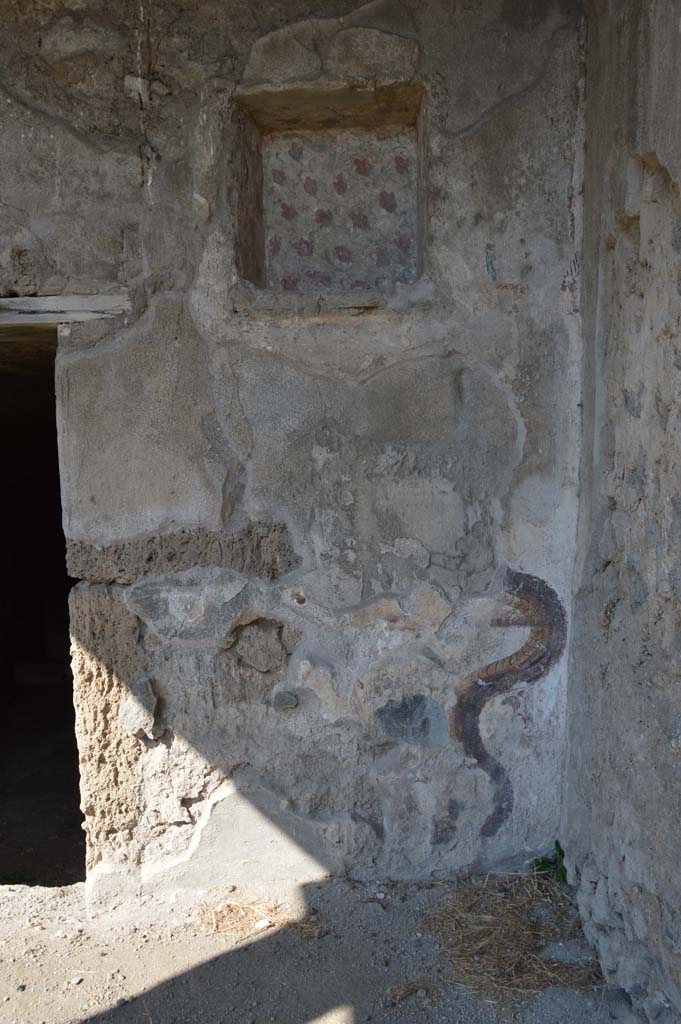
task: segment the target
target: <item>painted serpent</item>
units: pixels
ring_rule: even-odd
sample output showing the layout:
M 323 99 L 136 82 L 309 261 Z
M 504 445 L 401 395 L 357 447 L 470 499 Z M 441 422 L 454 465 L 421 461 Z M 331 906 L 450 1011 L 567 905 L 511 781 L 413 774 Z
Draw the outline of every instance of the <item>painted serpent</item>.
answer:
M 480 767 L 488 776 L 494 787 L 494 809 L 482 826 L 481 835 L 488 837 L 494 836 L 511 813 L 513 806 L 513 789 L 507 771 L 485 748 L 480 731 L 480 717 L 484 708 L 491 699 L 510 690 L 516 683 L 537 681 L 546 675 L 563 653 L 566 636 L 566 620 L 564 608 L 556 592 L 541 578 L 507 568 L 503 595 L 498 600 L 509 607 L 507 611 L 491 621 L 494 626 L 525 626 L 531 629 L 530 635 L 521 648 L 510 656 L 489 664 L 477 672 L 465 677 L 457 688 L 459 695 L 457 703 L 450 713 L 450 735 L 461 743 L 466 754 L 476 759 Z

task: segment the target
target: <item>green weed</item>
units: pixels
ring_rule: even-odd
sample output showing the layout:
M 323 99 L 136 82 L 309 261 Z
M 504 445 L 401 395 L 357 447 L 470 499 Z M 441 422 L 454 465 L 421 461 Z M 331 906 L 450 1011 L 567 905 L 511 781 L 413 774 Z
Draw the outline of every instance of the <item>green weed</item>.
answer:
M 536 858 L 531 862 L 531 868 L 534 874 L 549 874 L 553 876 L 557 882 L 567 883 L 567 874 L 564 862 L 564 850 L 557 839 L 554 844 L 555 850 L 554 857 Z

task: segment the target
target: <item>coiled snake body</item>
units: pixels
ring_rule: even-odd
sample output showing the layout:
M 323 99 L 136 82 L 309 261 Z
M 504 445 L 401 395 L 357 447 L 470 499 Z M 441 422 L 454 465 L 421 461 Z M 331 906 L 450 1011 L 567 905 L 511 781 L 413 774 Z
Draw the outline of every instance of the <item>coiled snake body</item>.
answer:
M 518 682 L 534 682 L 545 676 L 559 659 L 564 649 L 566 634 L 565 610 L 557 594 L 547 582 L 538 577 L 509 569 L 505 578 L 505 590 L 499 601 L 508 606 L 509 611 L 491 621 L 494 626 L 526 626 L 531 628 L 530 636 L 518 651 L 507 657 L 489 664 L 479 671 L 466 677 L 457 688 L 459 692 L 458 702 L 450 713 L 450 735 L 461 743 L 466 754 L 476 759 L 480 767 L 488 776 L 494 788 L 494 809 L 482 826 L 481 835 L 485 837 L 494 836 L 511 813 L 513 806 L 513 789 L 507 770 L 486 750 L 480 732 L 480 716 L 487 703 L 493 698 L 508 691 Z

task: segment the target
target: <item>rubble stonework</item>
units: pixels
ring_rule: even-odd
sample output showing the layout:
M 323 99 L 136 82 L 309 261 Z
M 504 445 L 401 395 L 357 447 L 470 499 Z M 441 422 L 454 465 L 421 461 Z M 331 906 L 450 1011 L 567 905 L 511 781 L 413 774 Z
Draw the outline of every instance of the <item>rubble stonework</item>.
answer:
M 590 22 L 589 69 L 591 102 L 587 109 L 587 155 L 585 189 L 585 431 L 581 521 L 570 664 L 570 733 L 566 795 L 565 842 L 588 937 L 598 949 L 607 981 L 625 988 L 643 1019 L 671 1023 L 681 1017 L 678 839 L 681 814 L 679 742 L 681 703 L 678 681 L 680 525 L 679 520 L 678 397 L 681 249 L 680 152 L 677 126 L 679 75 L 677 50 L 668 48 L 679 26 L 671 5 L 651 2 L 601 13 Z
M 615 226 L 605 264 L 606 301 L 611 312 L 599 375 L 609 409 L 609 424 L 600 454 L 598 488 L 594 500 L 591 541 L 579 595 L 573 661 L 582 677 L 571 707 L 572 758 L 569 774 L 567 831 L 586 933 L 599 950 L 607 978 L 625 988 L 652 1020 L 674 1021 L 681 1010 L 681 959 L 677 942 L 680 887 L 675 866 L 678 843 L 681 708 L 676 667 L 680 628 L 678 574 L 681 563 L 677 460 L 669 446 L 678 418 L 675 376 L 681 358 L 676 331 L 681 318 L 677 287 L 681 260 L 674 238 L 681 235 L 681 209 L 669 173 L 653 158 L 633 157 L 631 171 L 641 182 L 637 207 Z

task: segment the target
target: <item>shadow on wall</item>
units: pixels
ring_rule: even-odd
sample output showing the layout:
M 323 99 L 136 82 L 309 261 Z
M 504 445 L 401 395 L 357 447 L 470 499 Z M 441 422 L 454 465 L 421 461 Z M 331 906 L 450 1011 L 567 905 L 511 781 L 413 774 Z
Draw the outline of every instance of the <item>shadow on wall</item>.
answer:
M 332 613 L 307 598 L 304 574 L 292 585 L 253 580 L 222 569 L 161 576 L 126 587 L 80 584 L 70 596 L 82 801 L 88 837 L 89 888 L 98 901 L 145 886 L 202 888 L 233 883 L 259 895 L 335 874 L 365 878 L 446 878 L 473 864 L 482 844 L 493 839 L 514 810 L 514 794 L 508 770 L 487 748 L 479 720 L 487 704 L 521 682 L 528 684 L 544 678 L 563 653 L 566 617 L 556 593 L 539 578 L 507 569 L 497 578 L 493 599 L 480 599 L 492 624 L 520 634 L 506 654 L 473 673 L 458 673 L 448 654 L 460 641 L 452 608 L 436 588 L 424 585 L 404 599 L 386 594 L 363 605 Z M 421 805 L 416 801 L 414 779 L 425 789 Z M 476 792 L 461 791 L 473 775 Z M 515 705 L 510 701 L 504 713 L 513 720 Z
M 554 840 L 558 823 L 558 776 L 562 741 L 561 678 L 549 675 L 563 652 L 565 622 L 559 598 L 538 577 L 504 568 L 496 572 L 495 514 L 518 456 L 518 427 L 507 396 L 485 372 L 464 365 L 457 355 L 420 355 L 402 367 L 388 366 L 361 383 L 311 377 L 275 361 L 245 354 L 239 402 L 265 416 L 251 457 L 262 476 L 256 505 L 272 510 L 285 494 L 292 539 L 284 523 L 250 522 L 233 534 L 190 529 L 97 547 L 81 540 L 69 548 L 73 573 L 94 582 L 76 587 L 71 602 L 83 808 L 87 827 L 90 887 L 114 893 L 138 870 L 141 885 L 210 885 L 249 879 L 306 881 L 324 871 L 361 878 L 443 879 L 461 870 L 534 855 Z M 262 838 L 261 818 L 249 825 L 248 808 L 256 806 L 309 857 L 283 851 L 281 839 Z M 296 548 L 313 568 L 297 570 Z M 386 590 L 366 601 L 373 588 Z

